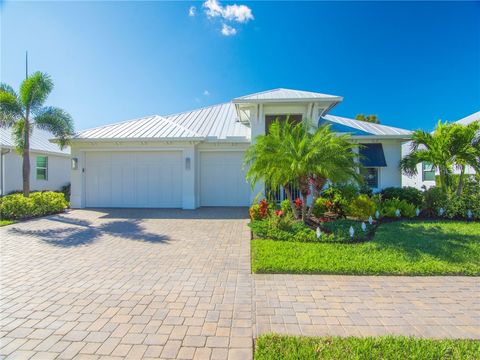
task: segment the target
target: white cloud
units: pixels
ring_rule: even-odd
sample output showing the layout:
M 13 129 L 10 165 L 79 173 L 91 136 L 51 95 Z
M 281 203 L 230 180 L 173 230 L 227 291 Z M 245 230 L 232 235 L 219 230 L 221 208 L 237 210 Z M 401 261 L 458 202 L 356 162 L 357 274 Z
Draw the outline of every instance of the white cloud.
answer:
M 224 18 L 230 20 L 242 23 L 247 22 L 254 19 L 251 9 L 245 5 L 239 5 L 233 4 L 235 5 L 229 5 L 224 8 L 223 15 Z
M 208 90 L 204 90 L 203 95 L 206 96 L 210 96 L 210 92 Z
M 221 33 L 225 36 L 232 36 L 236 34 L 237 32 L 238 31 L 234 28 L 226 24 L 223 24 L 221 31 Z
M 244 23 L 254 19 L 252 11 L 248 6 L 244 5 L 238 5 L 236 4 L 232 5 L 228 5 L 224 7 L 216 0 L 207 0 L 202 4 L 208 17 L 221 17 L 227 20 L 242 23 Z
M 188 14 L 190 17 L 194 17 L 196 14 L 196 8 L 195 6 L 191 6 L 189 9 Z

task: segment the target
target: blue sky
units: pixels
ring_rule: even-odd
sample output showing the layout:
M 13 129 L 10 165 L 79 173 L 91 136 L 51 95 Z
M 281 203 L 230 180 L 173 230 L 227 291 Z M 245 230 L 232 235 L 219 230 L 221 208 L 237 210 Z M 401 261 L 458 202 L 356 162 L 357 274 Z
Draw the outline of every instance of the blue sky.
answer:
M 24 63 L 25 49 L 29 50 L 29 69 L 47 72 L 53 77 L 55 88 L 47 103 L 65 108 L 71 113 L 79 130 L 104 124 L 154 114 L 165 115 L 228 101 L 235 97 L 272 88 L 282 87 L 314 91 L 343 96 L 345 101 L 333 110 L 333 114 L 352 117 L 359 113 L 375 113 L 383 123 L 409 129 L 432 128 L 438 119 L 454 121 L 480 109 L 480 2 L 472 2 L 221 2 L 210 0 L 206 7 L 200 2 L 0 2 L 1 20 L 1 80 L 17 88 L 25 75 Z

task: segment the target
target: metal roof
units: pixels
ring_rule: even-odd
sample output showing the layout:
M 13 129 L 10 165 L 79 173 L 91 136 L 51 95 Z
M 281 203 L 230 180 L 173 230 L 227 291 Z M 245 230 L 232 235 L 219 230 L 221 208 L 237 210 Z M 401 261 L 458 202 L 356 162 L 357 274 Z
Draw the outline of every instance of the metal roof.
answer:
M 457 121 L 455 122 L 462 125 L 467 125 L 474 122 L 475 121 L 480 121 L 480 111 L 477 112 L 472 114 L 468 116 Z
M 65 155 L 70 155 L 70 148 L 66 146 L 63 150 L 56 144 L 49 141 L 54 138 L 53 134 L 45 130 L 41 129 L 35 127 L 32 132 L 30 139 L 30 149 L 34 151 L 41 152 L 55 153 Z M 0 148 L 15 148 L 15 144 L 13 140 L 11 128 L 0 128 Z
M 277 102 L 282 101 L 286 102 L 291 101 L 323 101 L 340 101 L 344 99 L 338 96 L 313 92 L 280 88 L 276 89 L 260 92 L 236 98 L 232 101 L 235 103 L 256 102 Z
M 394 127 L 352 119 L 330 115 L 326 115 L 320 119 L 319 123 L 324 123 L 331 124 L 333 132 L 350 133 L 354 136 L 387 136 L 385 137 L 405 136 L 412 135 L 411 131 Z
M 110 139 L 120 140 L 151 139 L 158 139 L 179 140 L 196 139 L 201 140 L 210 138 L 213 139 L 226 140 L 236 138 L 250 139 L 250 131 L 248 127 L 238 122 L 236 118 L 235 106 L 231 103 L 226 103 L 171 115 L 165 117 L 156 115 L 146 117 L 85 130 L 75 135 L 74 139 L 85 139 L 90 140 L 101 139 L 105 140 Z

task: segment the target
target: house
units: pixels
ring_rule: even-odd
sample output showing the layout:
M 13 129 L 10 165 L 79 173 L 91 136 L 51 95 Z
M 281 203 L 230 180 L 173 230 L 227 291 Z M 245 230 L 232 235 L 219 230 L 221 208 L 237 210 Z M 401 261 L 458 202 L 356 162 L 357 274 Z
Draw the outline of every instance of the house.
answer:
M 417 165 L 417 174 L 411 177 L 406 175 L 402 174 L 402 186 L 407 186 L 414 187 L 418 189 L 427 189 L 436 185 L 435 178 L 438 172 L 428 163 L 422 163 Z M 476 121 L 480 121 L 480 111 L 478 111 L 455 122 L 462 125 L 467 125 Z M 411 142 L 407 142 L 402 145 L 402 158 L 411 152 Z M 468 165 L 465 170 L 465 174 L 475 174 L 475 171 Z M 453 173 L 456 174 L 460 173 L 459 169 L 453 169 Z
M 31 166 L 30 181 L 30 189 L 39 191 L 46 190 L 60 190 L 62 186 L 67 185 L 70 181 L 70 149 L 66 148 L 62 150 L 58 145 L 48 141 L 54 137 L 52 133 L 38 128 L 34 128 L 30 140 L 30 162 Z M 8 128 L 0 128 L 0 195 L 6 195 L 15 191 L 21 191 L 23 187 L 22 167 L 23 161 L 22 156 L 15 151 L 15 145 L 12 138 L 12 130 Z
M 312 92 L 286 89 L 275 89 L 234 99 L 230 102 L 167 116 L 154 115 L 86 130 L 76 134 L 72 142 L 72 182 L 71 205 L 76 208 L 93 207 L 154 207 L 192 209 L 202 206 L 248 206 L 263 188 L 260 184 L 253 190 L 245 179 L 243 164 L 244 151 L 258 135 L 264 134 L 269 124 L 278 117 L 283 118 L 290 116 L 292 120 L 313 119 L 331 124 L 335 131 L 352 133 L 352 141 L 365 145 L 360 151 L 367 155 L 365 174 L 370 185 L 376 190 L 389 186 L 401 186 L 399 163 L 401 156 L 401 143 L 409 138 L 409 131 L 383 125 L 374 124 L 328 115 L 329 111 L 342 101 L 342 97 Z

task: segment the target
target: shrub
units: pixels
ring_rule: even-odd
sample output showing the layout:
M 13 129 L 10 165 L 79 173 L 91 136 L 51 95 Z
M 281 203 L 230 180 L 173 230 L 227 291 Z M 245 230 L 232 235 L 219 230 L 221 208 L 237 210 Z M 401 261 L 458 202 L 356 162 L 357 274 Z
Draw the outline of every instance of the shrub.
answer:
M 68 205 L 63 193 L 57 192 L 48 192 L 39 192 L 31 193 L 28 198 L 20 194 L 8 195 L 0 199 L 0 217 L 3 219 L 7 219 L 14 220 L 57 213 L 66 209 Z
M 347 191 L 343 193 L 347 195 L 345 197 L 339 188 L 335 187 L 331 187 L 327 189 L 322 193 L 323 197 L 331 201 L 332 205 L 330 211 L 331 211 L 337 214 L 341 217 L 345 217 L 347 212 L 348 206 L 349 201 L 353 200 L 354 197 L 350 198 L 351 193 Z
M 280 208 L 285 214 L 292 213 L 292 208 L 289 200 L 287 198 L 280 203 Z
M 434 217 L 438 215 L 438 210 L 441 208 L 445 208 L 447 204 L 448 199 L 447 195 L 443 192 L 441 188 L 433 187 L 423 192 L 422 215 L 429 217 Z
M 266 199 L 263 199 L 257 204 L 252 205 L 249 210 L 249 214 L 251 219 L 254 220 L 259 220 L 264 219 L 268 216 L 269 210 L 269 206 Z
M 467 213 L 471 210 L 471 219 L 480 219 L 480 188 L 477 184 L 477 186 L 469 186 L 465 188 L 460 197 L 454 195 L 450 196 L 449 200 L 445 203 L 445 211 L 444 216 L 448 218 L 468 218 Z
M 313 204 L 313 207 L 312 212 L 315 217 L 320 218 L 321 216 L 332 208 L 333 204 L 331 200 L 321 197 L 320 197 L 316 199 L 315 204 Z
M 325 223 L 321 226 L 332 234 L 328 240 L 338 242 L 348 242 L 364 240 L 373 230 L 373 226 L 366 222 L 366 231 L 362 230 L 361 222 L 352 220 L 341 219 L 334 221 Z M 354 231 L 353 239 L 350 235 L 350 227 L 353 227 Z
M 350 204 L 348 208 L 348 214 L 354 217 L 362 219 L 366 219 L 370 216 L 374 215 L 376 207 L 375 202 L 366 195 L 360 195 L 354 199 Z
M 422 191 L 412 187 L 389 187 L 381 190 L 382 197 L 384 200 L 395 199 L 404 200 L 409 203 L 417 207 L 421 207 L 423 200 Z
M 390 199 L 384 201 L 381 205 L 381 211 L 382 216 L 390 218 L 398 217 L 396 213 L 397 209 L 400 211 L 400 217 L 412 217 L 416 216 L 416 209 L 415 205 L 411 204 L 404 200 L 394 199 Z

